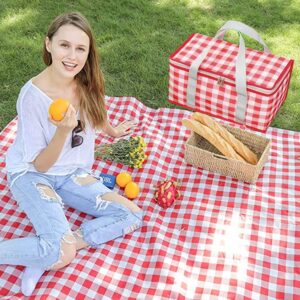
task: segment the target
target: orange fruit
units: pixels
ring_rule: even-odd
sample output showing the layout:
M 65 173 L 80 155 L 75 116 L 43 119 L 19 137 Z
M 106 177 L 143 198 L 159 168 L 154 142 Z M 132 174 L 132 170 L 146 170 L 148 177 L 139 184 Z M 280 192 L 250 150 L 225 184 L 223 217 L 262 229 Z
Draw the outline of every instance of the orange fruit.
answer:
M 139 187 L 136 183 L 131 181 L 131 182 L 128 183 L 125 187 L 125 188 L 124 192 L 127 198 L 132 199 L 136 198 L 138 196 L 139 192 Z
M 66 112 L 69 106 L 69 101 L 62 98 L 57 98 L 59 99 L 54 100 L 49 107 L 49 113 L 52 119 L 56 121 L 60 121 L 63 119 Z
M 132 179 L 130 174 L 125 172 L 121 173 L 119 173 L 116 178 L 116 183 L 117 183 L 119 187 L 123 188 L 130 182 L 131 182 Z

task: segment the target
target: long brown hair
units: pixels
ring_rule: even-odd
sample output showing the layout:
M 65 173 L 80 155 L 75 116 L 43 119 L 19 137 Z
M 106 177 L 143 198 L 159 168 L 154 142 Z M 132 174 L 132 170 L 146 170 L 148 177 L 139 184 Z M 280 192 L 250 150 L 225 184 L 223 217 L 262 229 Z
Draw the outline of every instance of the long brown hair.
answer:
M 83 15 L 77 12 L 73 12 L 60 15 L 54 19 L 54 20 L 50 25 L 46 36 L 51 40 L 53 36 L 61 26 L 69 24 L 75 26 L 83 31 L 88 35 L 90 43 L 89 52 L 85 65 L 83 68 L 75 77 L 80 100 L 80 110 L 83 127 L 85 127 L 85 119 L 87 119 L 94 128 L 100 128 L 103 124 L 107 117 L 104 98 L 105 96 L 103 76 L 99 64 L 100 60 L 95 41 L 90 25 Z M 43 59 L 46 65 L 48 66 L 52 64 L 52 60 L 51 53 L 48 52 L 44 42 L 43 53 Z

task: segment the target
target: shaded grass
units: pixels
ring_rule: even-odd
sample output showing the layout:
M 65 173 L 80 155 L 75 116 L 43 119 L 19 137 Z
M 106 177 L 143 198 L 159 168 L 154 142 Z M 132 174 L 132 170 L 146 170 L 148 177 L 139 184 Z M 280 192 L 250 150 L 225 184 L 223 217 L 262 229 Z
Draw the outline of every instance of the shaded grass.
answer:
M 1 81 L 0 98 L 0 130 L 16 115 L 15 104 L 20 88 L 26 81 L 42 70 L 44 66 L 40 55 L 43 41 L 49 22 L 57 15 L 63 12 L 76 10 L 82 12 L 90 22 L 95 33 L 101 56 L 101 65 L 106 79 L 106 95 L 129 95 L 134 96 L 150 107 L 176 107 L 167 102 L 168 90 L 168 56 L 193 32 L 199 32 L 212 36 L 224 22 L 231 19 L 241 21 L 255 28 L 261 35 L 274 54 L 296 59 L 288 97 L 275 120 L 272 126 L 294 130 L 300 130 L 300 103 L 298 95 L 300 85 L 299 81 L 300 77 L 299 70 L 300 26 L 298 21 L 300 10 L 297 4 L 298 0 L 289 0 L 285 1 L 277 0 L 181 0 L 124 0 L 114 1 L 96 0 L 92 1 L 82 0 L 78 1 L 20 0 L 1 0 L 0 5 L 0 77 Z M 246 38 L 247 46 L 262 49 L 257 43 Z M 231 33 L 226 37 L 231 41 L 236 41 L 236 35 Z

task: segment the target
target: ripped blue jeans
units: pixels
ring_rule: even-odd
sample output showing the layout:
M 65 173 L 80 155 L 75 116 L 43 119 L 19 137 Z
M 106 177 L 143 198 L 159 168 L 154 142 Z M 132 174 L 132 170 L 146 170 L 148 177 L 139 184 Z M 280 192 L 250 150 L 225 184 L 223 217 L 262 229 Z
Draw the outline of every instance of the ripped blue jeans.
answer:
M 10 188 L 15 200 L 17 201 L 21 209 L 26 213 L 32 224 L 36 232 L 36 236 L 32 236 L 1 241 L 0 244 L 0 264 L 21 265 L 49 269 L 53 265 L 59 261 L 61 253 L 61 240 L 67 241 L 67 237 L 72 237 L 72 232 L 68 221 L 64 213 L 64 204 L 79 210 L 95 217 L 94 219 L 86 221 L 81 225 L 80 230 L 83 240 L 91 246 L 96 248 L 106 242 L 128 234 L 141 227 L 143 215 L 141 210 L 134 213 L 126 207 L 116 202 L 106 201 L 100 197 L 105 194 L 112 191 L 105 186 L 99 180 L 84 184 L 84 180 L 88 177 L 88 173 L 81 169 L 77 169 L 73 174 L 61 176 L 48 175 L 34 172 L 28 172 L 16 179 L 19 174 L 15 174 L 8 179 L 10 184 L 15 180 L 13 184 Z

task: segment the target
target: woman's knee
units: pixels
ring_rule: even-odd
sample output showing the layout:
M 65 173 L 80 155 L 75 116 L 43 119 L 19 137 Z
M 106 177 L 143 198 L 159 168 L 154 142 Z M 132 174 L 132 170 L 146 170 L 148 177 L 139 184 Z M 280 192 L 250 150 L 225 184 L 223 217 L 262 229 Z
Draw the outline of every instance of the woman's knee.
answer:
M 134 213 L 141 211 L 141 209 L 133 202 L 119 194 L 115 192 L 108 192 L 103 195 L 102 198 L 104 200 L 112 202 L 115 202 L 124 206 L 128 209 Z
M 76 240 L 72 233 L 70 232 L 69 232 L 65 234 L 60 242 L 59 255 L 59 257 L 57 261 L 48 268 L 48 269 L 53 270 L 57 270 L 66 266 L 72 262 L 76 255 Z

